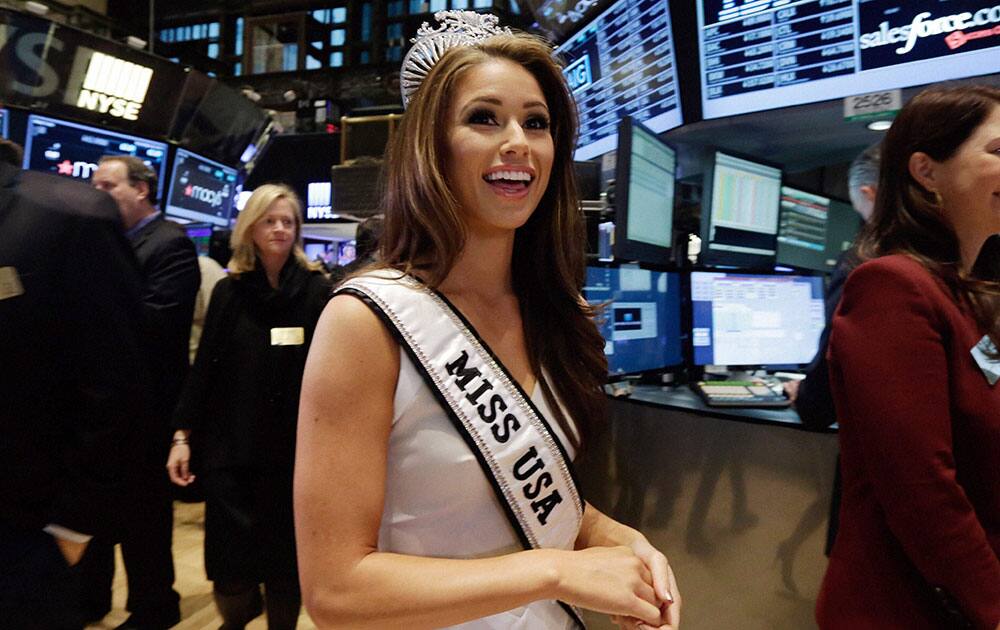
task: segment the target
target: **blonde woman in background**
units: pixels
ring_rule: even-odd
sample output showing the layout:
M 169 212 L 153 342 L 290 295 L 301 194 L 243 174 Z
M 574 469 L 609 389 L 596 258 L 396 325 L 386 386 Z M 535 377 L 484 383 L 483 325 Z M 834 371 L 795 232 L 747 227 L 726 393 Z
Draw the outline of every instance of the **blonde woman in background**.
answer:
M 206 497 L 205 564 L 225 630 L 242 628 L 266 607 L 269 629 L 295 628 L 301 603 L 298 584 L 292 512 L 292 480 L 298 400 L 307 348 L 331 287 L 326 277 L 305 256 L 301 242 L 301 204 L 292 190 L 280 185 L 263 185 L 254 192 L 238 219 L 231 240 L 233 255 L 228 265 L 229 276 L 218 283 L 213 292 L 196 360 L 174 417 L 175 433 L 167 465 L 172 482 L 185 487 L 196 478 L 191 462 L 192 452 L 197 455 L 196 469 Z M 263 603 L 259 584 L 265 586 Z

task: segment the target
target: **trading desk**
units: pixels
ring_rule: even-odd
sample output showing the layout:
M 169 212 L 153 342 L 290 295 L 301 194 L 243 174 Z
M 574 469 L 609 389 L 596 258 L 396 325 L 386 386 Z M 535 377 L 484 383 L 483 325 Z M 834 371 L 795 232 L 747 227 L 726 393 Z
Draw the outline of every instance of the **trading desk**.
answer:
M 794 410 L 718 408 L 707 407 L 699 396 L 685 387 L 637 386 L 629 397 L 609 399 L 609 424 L 577 465 L 586 498 L 602 511 L 644 532 L 653 544 L 666 553 L 678 577 L 683 599 L 684 626 L 701 629 L 799 629 L 815 627 L 813 608 L 827 560 L 823 554 L 837 448 L 835 432 L 818 433 L 804 430 Z M 606 618 L 588 615 L 591 628 L 613 628 Z

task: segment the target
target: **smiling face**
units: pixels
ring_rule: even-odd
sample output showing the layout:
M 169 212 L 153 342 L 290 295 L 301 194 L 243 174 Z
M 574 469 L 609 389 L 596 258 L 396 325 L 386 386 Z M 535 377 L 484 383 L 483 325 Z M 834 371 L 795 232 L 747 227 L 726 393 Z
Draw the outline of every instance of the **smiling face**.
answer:
M 279 198 L 273 202 L 269 208 L 253 226 L 252 231 L 252 239 L 261 257 L 264 258 L 269 256 L 287 258 L 296 240 L 296 231 L 295 208 L 286 198 Z
M 979 239 L 1000 231 L 1000 106 L 994 106 L 990 114 L 948 160 L 933 164 L 933 181 L 927 186 L 940 194 L 948 218 L 959 237 Z
M 515 230 L 528 220 L 546 191 L 553 163 L 554 145 L 549 127 L 550 117 L 545 97 L 537 81 L 527 70 L 507 59 L 493 59 L 468 69 L 457 83 L 448 112 L 448 129 L 446 137 L 446 173 L 452 191 L 459 204 L 466 226 L 471 232 L 490 233 Z

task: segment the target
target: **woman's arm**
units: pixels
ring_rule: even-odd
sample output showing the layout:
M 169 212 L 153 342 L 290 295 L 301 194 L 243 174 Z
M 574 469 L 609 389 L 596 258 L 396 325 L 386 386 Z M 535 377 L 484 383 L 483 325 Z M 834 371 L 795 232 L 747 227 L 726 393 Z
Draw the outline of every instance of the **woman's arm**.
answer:
M 232 294 L 232 279 L 224 278 L 217 283 L 213 289 L 194 363 L 185 381 L 178 404 L 174 411 L 172 423 L 175 429 L 166 465 L 169 478 L 173 483 L 183 487 L 195 481 L 195 475 L 190 472 L 191 449 L 188 441 L 193 429 L 198 428 L 202 417 L 213 375 L 212 359 L 218 354 L 222 333 L 222 314 L 226 309 Z
M 587 502 L 580 532 L 576 541 L 576 549 L 620 546 L 629 548 L 641 559 L 651 575 L 654 591 L 662 609 L 661 623 L 668 628 L 677 628 L 680 620 L 681 599 L 674 574 L 664 554 L 653 547 L 642 533 L 607 516 Z
M 318 323 L 306 367 L 299 414 L 294 493 L 299 568 L 305 606 L 319 627 L 400 628 L 441 627 L 493 614 L 542 599 L 558 599 L 592 609 L 656 622 L 660 616 L 648 571 L 632 551 L 621 547 L 577 551 L 531 550 L 494 558 L 463 560 L 423 558 L 377 551 L 377 540 L 384 500 L 387 454 L 399 360 L 399 347 L 372 311 L 351 296 L 337 296 L 329 303 Z

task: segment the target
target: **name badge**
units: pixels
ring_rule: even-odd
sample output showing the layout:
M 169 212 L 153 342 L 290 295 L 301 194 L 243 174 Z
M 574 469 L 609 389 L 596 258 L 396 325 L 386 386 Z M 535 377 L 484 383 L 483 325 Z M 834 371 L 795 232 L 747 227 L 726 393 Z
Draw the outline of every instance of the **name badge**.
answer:
M 996 353 L 996 349 L 991 339 L 986 335 L 980 340 L 976 346 L 971 349 L 971 353 L 977 363 L 991 386 L 995 385 L 1000 379 L 1000 360 L 990 358 L 987 353 Z
M 304 327 L 284 327 L 282 328 L 272 328 L 270 332 L 270 340 L 272 346 L 292 346 L 304 344 Z
M 16 269 L 10 266 L 6 267 L 0 267 L 0 300 L 8 299 L 22 295 L 25 292 Z

